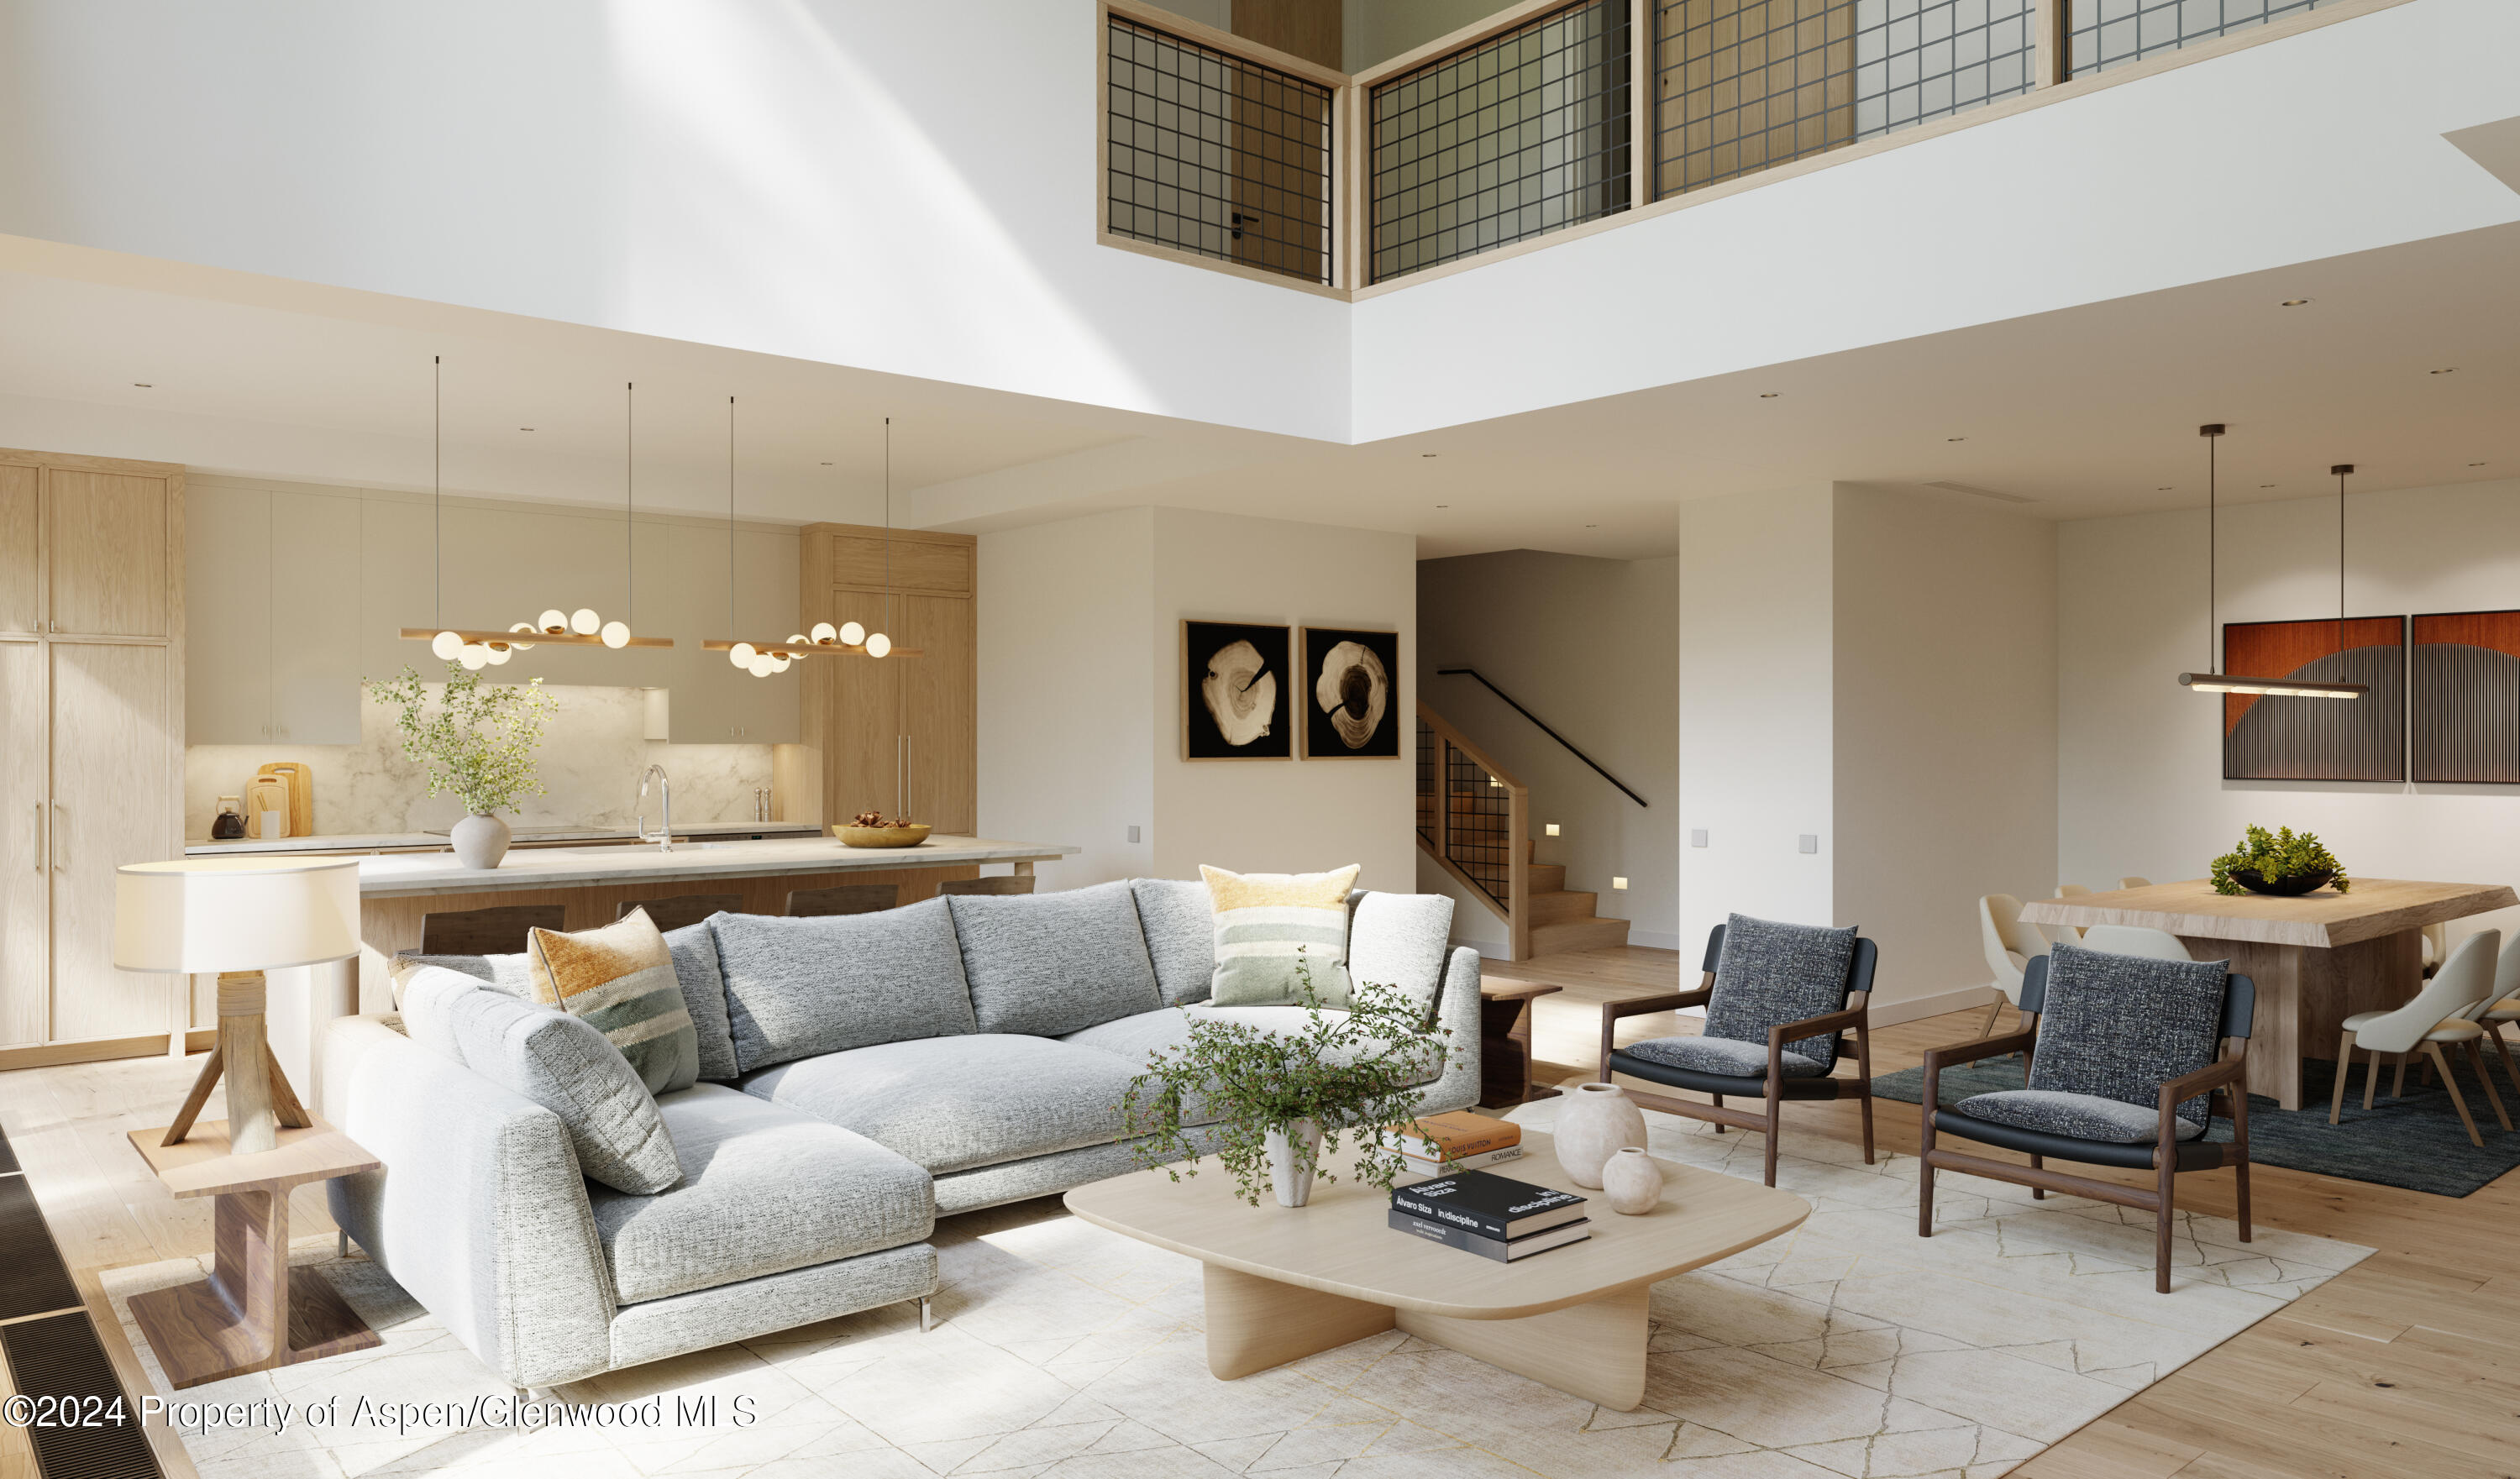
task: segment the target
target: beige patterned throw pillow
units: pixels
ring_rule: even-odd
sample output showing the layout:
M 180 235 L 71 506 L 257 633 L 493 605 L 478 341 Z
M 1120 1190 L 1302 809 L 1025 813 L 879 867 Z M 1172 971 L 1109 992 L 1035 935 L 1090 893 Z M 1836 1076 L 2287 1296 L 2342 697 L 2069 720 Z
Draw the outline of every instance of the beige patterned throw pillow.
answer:
M 1210 891 L 1215 930 L 1215 966 L 1211 998 L 1215 1007 L 1305 1005 L 1304 978 L 1308 975 L 1312 996 L 1321 1007 L 1347 1009 L 1352 1003 L 1346 961 L 1349 919 L 1347 898 L 1362 868 L 1356 864 L 1330 873 L 1302 874 L 1236 874 L 1203 865 L 1200 872 Z
M 652 1095 L 689 1087 L 698 1079 L 698 1043 L 667 944 L 642 908 L 611 924 L 571 934 L 538 928 L 530 930 L 527 950 L 536 1001 L 583 1019 L 623 1054 Z

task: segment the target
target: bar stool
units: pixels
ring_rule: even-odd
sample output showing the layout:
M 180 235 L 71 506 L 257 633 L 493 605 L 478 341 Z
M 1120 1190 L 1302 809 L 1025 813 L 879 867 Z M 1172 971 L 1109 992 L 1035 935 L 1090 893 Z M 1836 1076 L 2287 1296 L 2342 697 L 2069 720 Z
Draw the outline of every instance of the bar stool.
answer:
M 790 917 L 815 917 L 852 915 L 884 911 L 898 905 L 899 884 L 859 883 L 791 891 L 788 894 L 785 913 Z
M 1029 895 L 1035 891 L 1036 877 L 1029 875 L 1007 875 L 944 880 L 938 886 L 939 893 L 971 896 L 1007 896 Z
M 423 916 L 420 953 L 427 955 L 476 955 L 515 954 L 525 950 L 529 929 L 541 928 L 559 931 L 564 928 L 564 907 L 555 903 L 494 907 L 472 910 L 430 913 Z
M 659 931 L 667 931 L 698 923 L 718 913 L 741 913 L 742 895 L 731 894 L 694 894 L 643 900 L 625 900 L 618 905 L 615 919 L 624 918 L 635 909 L 644 909 Z

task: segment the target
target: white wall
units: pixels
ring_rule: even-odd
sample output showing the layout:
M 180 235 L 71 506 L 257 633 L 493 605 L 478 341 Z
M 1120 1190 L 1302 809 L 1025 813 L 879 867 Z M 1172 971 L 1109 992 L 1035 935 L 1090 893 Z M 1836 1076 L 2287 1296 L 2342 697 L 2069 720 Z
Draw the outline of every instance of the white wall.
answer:
M 1414 888 L 1415 552 L 1411 536 L 1167 509 L 1140 508 L 982 536 L 980 551 L 979 793 L 983 830 L 1080 843 L 1087 853 L 1043 874 L 1050 887 L 1070 887 L 1133 874 L 1195 879 L 1201 862 L 1239 871 L 1309 872 L 1361 863 L 1363 887 Z M 1403 755 L 1394 760 L 1184 761 L 1180 621 L 1188 618 L 1396 630 L 1401 635 L 1395 714 L 1402 720 Z M 1140 844 L 1125 842 L 1128 826 L 1142 827 Z
M 165 0 L 23 0 L 0 19 L 0 233 L 1076 401 L 1339 440 L 1347 434 L 1346 307 L 1330 299 L 1099 246 L 1098 64 L 1103 42 L 1092 0 L 978 0 L 948 8 L 869 0 L 726 0 L 700 7 L 596 0 L 453 0 L 423 6 L 340 6 L 309 0 L 244 0 L 211 8 Z
M 1068 888 L 1154 873 L 1152 774 L 1161 689 L 1169 673 L 1145 642 L 1153 591 L 1153 510 L 1140 508 L 980 536 L 978 556 L 978 820 L 983 835 L 1050 839 L 1083 846 L 1083 854 L 1038 868 L 1045 887 Z M 1131 826 L 1139 827 L 1139 843 L 1126 840 Z
M 1153 510 L 1155 541 L 1153 617 L 1148 636 L 1155 665 L 1155 871 L 1161 876 L 1195 877 L 1202 862 L 1238 871 L 1312 872 L 1363 864 L 1359 887 L 1407 891 L 1415 889 L 1416 549 L 1412 536 L 1168 509 Z M 1188 761 L 1181 756 L 1183 618 L 1278 624 L 1319 626 L 1398 632 L 1399 662 L 1390 713 L 1401 726 L 1401 754 L 1395 759 L 1302 760 L 1282 761 Z M 1297 689 L 1297 722 L 1310 695 Z
M 1838 922 L 1832 891 L 1834 750 L 1833 491 L 1822 484 L 1681 504 L 1679 594 L 1680 877 L 1678 917 L 1684 963 L 1693 964 L 1710 929 L 1732 913 L 1815 924 Z M 1817 834 L 1819 853 L 1799 854 L 1797 837 Z M 1688 846 L 1688 832 L 1703 829 L 1708 847 Z
M 1835 497 L 1833 905 L 1836 922 L 1857 924 L 1882 951 L 1873 1003 L 1883 1008 L 1909 1005 L 1894 1020 L 1975 1004 L 1988 978 L 1973 907 L 1977 896 L 1998 891 L 2036 898 L 2049 892 L 2057 816 L 2056 526 L 2053 522 L 1942 496 L 1840 485 Z
M 1598 914 L 1631 920 L 1630 943 L 1673 949 L 1679 941 L 1678 559 L 1623 561 L 1524 550 L 1422 561 L 1418 567 L 1419 694 L 1530 788 L 1537 860 L 1568 865 L 1568 888 L 1598 893 Z M 1472 679 L 1435 677 L 1437 668 L 1473 666 L 1646 798 L 1641 807 Z M 1503 945 L 1505 926 L 1484 909 L 1464 904 L 1456 934 Z M 1421 888 L 1436 881 L 1461 894 L 1440 868 L 1420 862 Z M 1613 876 L 1628 877 L 1627 891 L 1612 890 Z M 1563 829 L 1556 839 L 1544 835 L 1552 821 Z
M 2162 881 L 2199 877 L 2250 824 L 2314 830 L 2357 875 L 2497 883 L 2520 881 L 2520 786 L 2222 781 L 2219 700 L 2179 688 L 2175 675 L 2200 667 L 2206 645 L 2206 521 L 2202 510 L 2065 523 L 2058 539 L 2059 810 L 2057 874 L 2097 888 L 2132 874 Z M 2413 614 L 2520 606 L 2520 479 L 2349 497 L 2347 608 L 2355 615 Z M 2335 610 L 2336 503 L 2317 499 L 2224 508 L 2221 515 L 2219 618 L 2224 622 L 2315 618 Z M 2520 911 L 2454 922 L 2453 935 L 2478 927 L 2520 928 Z

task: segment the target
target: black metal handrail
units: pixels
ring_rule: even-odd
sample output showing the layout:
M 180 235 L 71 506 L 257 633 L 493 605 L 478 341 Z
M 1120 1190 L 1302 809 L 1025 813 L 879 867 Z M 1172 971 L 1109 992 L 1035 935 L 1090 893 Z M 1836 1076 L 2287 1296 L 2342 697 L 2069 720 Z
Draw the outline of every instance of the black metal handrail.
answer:
M 1639 805 L 1649 809 L 1649 803 L 1642 796 L 1612 774 L 1531 711 L 1474 669 L 1462 667 L 1437 670 L 1438 676 L 1468 676 L 1475 680 Z

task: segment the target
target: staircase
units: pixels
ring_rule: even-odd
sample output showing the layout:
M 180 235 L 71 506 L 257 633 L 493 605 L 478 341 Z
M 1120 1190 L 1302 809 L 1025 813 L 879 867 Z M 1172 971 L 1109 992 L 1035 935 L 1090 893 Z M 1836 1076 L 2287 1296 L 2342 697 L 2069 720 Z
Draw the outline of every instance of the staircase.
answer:
M 1597 916 L 1598 893 L 1567 889 L 1565 865 L 1538 863 L 1530 831 L 1528 787 L 1499 767 L 1454 727 L 1420 702 L 1417 835 L 1420 849 L 1507 925 L 1509 960 L 1626 944 L 1629 921 Z

